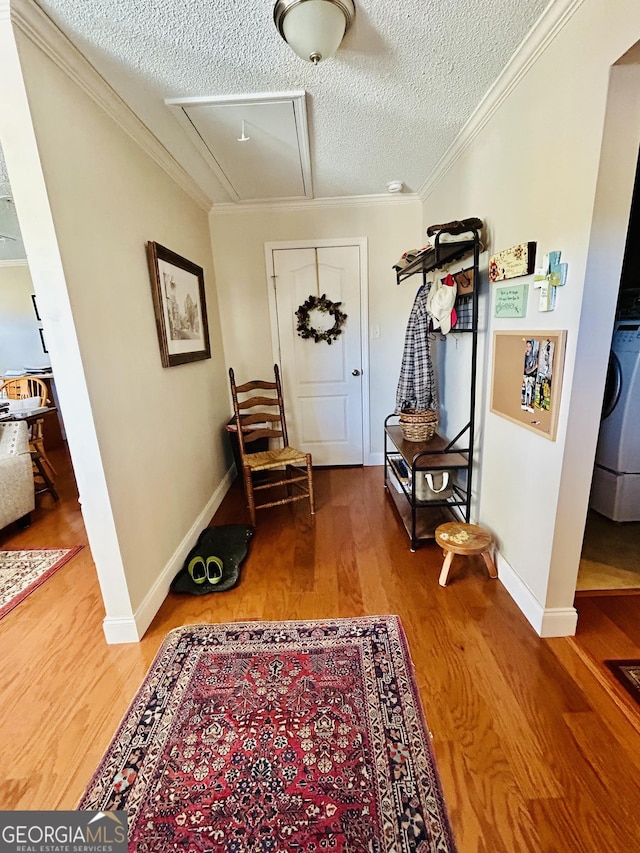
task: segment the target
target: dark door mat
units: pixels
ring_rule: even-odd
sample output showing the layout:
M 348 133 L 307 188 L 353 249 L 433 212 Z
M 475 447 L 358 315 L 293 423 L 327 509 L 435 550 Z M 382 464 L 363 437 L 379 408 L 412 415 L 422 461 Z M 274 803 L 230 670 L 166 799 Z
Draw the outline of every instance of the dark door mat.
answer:
M 627 659 L 623 660 L 609 660 L 603 661 L 617 679 L 636 701 L 640 704 L 640 659 Z
M 201 533 L 196 544 L 189 553 L 182 568 L 171 582 L 170 589 L 174 592 L 200 595 L 212 592 L 221 592 L 230 589 L 238 583 L 241 565 L 247 555 L 254 528 L 246 525 L 223 525 L 205 528 Z M 216 560 L 212 568 L 216 570 L 215 577 L 195 581 L 188 567 L 196 556 L 201 565 L 208 566 L 211 560 Z

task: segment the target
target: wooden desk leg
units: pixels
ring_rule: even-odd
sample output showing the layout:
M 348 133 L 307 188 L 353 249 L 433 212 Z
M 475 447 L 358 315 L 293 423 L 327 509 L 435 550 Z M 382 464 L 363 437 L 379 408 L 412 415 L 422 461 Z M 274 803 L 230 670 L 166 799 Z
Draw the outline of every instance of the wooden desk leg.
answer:
M 481 553 L 487 567 L 488 573 L 490 578 L 495 579 L 498 577 L 498 573 L 491 555 L 490 550 L 488 550 Z
M 450 568 L 453 559 L 454 553 L 451 551 L 447 551 L 446 554 L 441 571 L 439 579 L 439 584 L 444 587 L 446 587 L 448 580 L 448 576 Z
M 59 497 L 53 483 L 45 469 L 41 455 L 38 451 L 32 451 L 31 453 L 32 459 L 38 471 L 39 475 L 43 480 L 45 484 L 45 489 L 40 491 L 49 491 L 55 501 L 59 500 Z

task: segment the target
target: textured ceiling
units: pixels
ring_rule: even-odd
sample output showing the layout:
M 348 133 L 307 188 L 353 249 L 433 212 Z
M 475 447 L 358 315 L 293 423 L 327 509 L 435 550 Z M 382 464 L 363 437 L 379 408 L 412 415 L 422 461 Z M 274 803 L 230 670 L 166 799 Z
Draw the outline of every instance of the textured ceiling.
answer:
M 39 4 L 212 199 L 213 203 L 228 202 L 229 197 L 163 101 L 173 98 L 306 90 L 313 186 L 315 198 L 385 193 L 388 181 L 402 179 L 408 192 L 415 191 L 424 183 L 452 141 L 547 5 L 547 0 L 400 0 L 356 0 L 356 19 L 334 58 L 314 66 L 299 59 L 280 37 L 272 21 L 273 0 L 92 0 L 37 0 Z
M 316 66 L 301 61 L 278 35 L 272 19 L 273 0 L 180 0 L 38 0 L 41 6 L 152 130 L 200 182 L 206 170 L 163 102 L 167 98 L 307 90 L 315 198 L 385 192 L 389 180 L 401 179 L 413 192 L 422 184 L 545 7 L 548 0 L 401 0 L 356 0 L 356 20 L 335 57 Z M 215 201 L 228 201 L 228 196 L 209 175 L 205 188 Z

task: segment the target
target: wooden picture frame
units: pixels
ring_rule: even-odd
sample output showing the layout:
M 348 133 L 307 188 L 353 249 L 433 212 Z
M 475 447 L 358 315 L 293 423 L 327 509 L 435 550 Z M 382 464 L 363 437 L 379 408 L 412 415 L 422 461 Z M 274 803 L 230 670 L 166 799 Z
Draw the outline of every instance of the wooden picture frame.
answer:
M 567 331 L 563 330 L 511 330 L 493 332 L 493 367 L 490 411 L 553 441 L 556 437 L 560 405 Z
M 156 325 L 163 368 L 210 358 L 211 354 L 207 317 L 203 269 L 190 261 L 155 242 L 146 243 Z
M 37 305 L 36 296 L 35 294 L 31 294 L 31 298 L 35 315 L 38 322 L 42 322 Z

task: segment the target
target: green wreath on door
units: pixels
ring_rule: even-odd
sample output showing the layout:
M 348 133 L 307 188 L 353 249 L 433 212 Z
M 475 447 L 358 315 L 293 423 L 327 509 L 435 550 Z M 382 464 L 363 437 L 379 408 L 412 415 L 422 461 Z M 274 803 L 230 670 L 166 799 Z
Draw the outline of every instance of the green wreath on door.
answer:
M 348 316 L 340 310 L 341 302 L 334 302 L 326 298 L 326 293 L 319 296 L 310 295 L 307 299 L 296 311 L 297 325 L 297 334 L 304 339 L 312 339 L 317 343 L 325 341 L 330 345 L 337 339 L 342 332 L 344 324 Z M 311 313 L 315 309 L 322 313 L 332 315 L 334 322 L 333 326 L 325 330 L 320 330 L 311 326 Z

